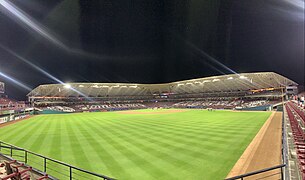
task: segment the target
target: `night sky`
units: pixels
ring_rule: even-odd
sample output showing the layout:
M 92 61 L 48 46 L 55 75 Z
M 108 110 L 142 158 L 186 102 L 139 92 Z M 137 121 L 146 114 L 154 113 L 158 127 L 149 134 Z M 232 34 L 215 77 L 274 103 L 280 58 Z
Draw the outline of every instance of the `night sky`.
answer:
M 19 20 L 0 4 L 0 72 L 4 73 L 33 88 L 41 84 L 58 83 L 12 54 L 15 53 L 29 62 L 41 68 L 63 82 L 123 82 L 146 83 L 158 83 L 232 73 L 271 71 L 284 75 L 300 84 L 304 84 L 304 10 L 302 0 L 173 0 L 169 1 L 155 0 L 44 0 L 10 0 L 13 4 L 26 14 L 52 38 L 47 38 Z M 12 98 L 21 100 L 26 98 L 27 90 L 15 85 L 6 79 L 0 76 L 0 81 L 6 82 L 6 93 Z M 229 68 L 222 67 L 216 61 L 223 64 Z

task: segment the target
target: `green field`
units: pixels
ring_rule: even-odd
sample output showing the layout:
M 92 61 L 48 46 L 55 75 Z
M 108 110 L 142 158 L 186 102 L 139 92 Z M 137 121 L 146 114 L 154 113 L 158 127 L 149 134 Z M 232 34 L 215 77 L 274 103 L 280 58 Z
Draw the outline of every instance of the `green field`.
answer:
M 15 145 L 85 169 L 119 179 L 175 179 L 188 179 L 192 180 L 211 179 L 224 179 L 235 163 L 269 116 L 271 112 L 238 112 L 224 111 L 188 110 L 189 111 L 166 114 L 121 114 L 117 112 L 108 112 L 50 115 L 40 115 L 32 118 L 0 129 L 0 139 L 4 141 Z M 63 179 L 65 178 L 57 172 L 68 173 L 48 161 L 48 166 L 56 170 L 47 172 Z M 42 165 L 43 161 L 29 157 L 29 164 L 35 167 Z M 136 112 L 161 112 L 167 110 L 140 110 Z M 79 176 L 78 179 L 86 179 Z

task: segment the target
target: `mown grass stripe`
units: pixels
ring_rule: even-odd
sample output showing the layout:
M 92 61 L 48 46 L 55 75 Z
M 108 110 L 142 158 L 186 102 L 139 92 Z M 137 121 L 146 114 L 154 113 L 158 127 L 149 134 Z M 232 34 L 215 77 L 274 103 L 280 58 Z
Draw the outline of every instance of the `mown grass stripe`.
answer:
M 200 110 L 191 110 L 182 113 L 164 114 L 121 114 L 117 112 L 97 113 L 82 113 L 59 115 L 52 115 L 38 116 L 22 122 L 0 129 L 0 136 L 9 142 L 14 143 L 18 141 L 18 145 L 66 162 L 76 166 L 103 174 L 110 175 L 119 179 L 220 179 L 224 178 L 270 114 L 258 112 L 253 113 L 221 111 L 211 112 Z M 143 112 L 161 112 L 164 110 L 143 110 Z

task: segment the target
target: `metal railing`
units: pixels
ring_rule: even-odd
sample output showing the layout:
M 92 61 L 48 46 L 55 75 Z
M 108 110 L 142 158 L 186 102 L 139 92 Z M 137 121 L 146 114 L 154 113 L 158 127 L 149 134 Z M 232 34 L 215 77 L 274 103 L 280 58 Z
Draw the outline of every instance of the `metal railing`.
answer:
M 51 158 L 41 155 L 13 145 L 7 143 L 2 141 L 0 141 L 0 153 L 11 157 L 17 160 L 33 167 L 38 170 L 49 174 L 54 177 L 61 179 L 71 179 L 69 180 L 78 179 L 99 179 L 110 180 L 114 180 L 116 179 L 103 175 L 99 174 L 80 168 L 71 165 Z
M 281 178 L 282 180 L 284 176 L 283 175 L 283 167 L 287 166 L 285 165 L 287 164 L 283 164 L 275 166 L 268 168 L 264 168 L 266 169 L 259 170 L 244 174 L 228 178 L 224 179 L 227 180 L 234 180 L 239 179 L 243 180 L 246 176 L 247 177 L 259 174 L 270 171 L 278 169 L 282 170 L 281 171 Z
M 287 136 L 286 121 L 285 117 L 286 113 L 285 107 L 285 103 L 283 101 L 282 118 L 282 160 L 284 164 L 286 164 L 285 170 L 284 173 L 284 179 L 288 180 L 289 179 L 290 179 L 289 165 L 288 158 L 289 160 L 288 155 L 288 147 Z

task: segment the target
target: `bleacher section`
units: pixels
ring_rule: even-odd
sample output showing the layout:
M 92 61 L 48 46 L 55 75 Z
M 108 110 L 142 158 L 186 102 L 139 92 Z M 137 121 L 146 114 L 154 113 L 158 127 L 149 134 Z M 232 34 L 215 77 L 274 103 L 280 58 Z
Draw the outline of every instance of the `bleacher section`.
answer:
M 38 172 L 31 167 L 19 162 L 15 160 L 9 160 L 11 161 L 5 160 L 1 160 L 0 165 L 0 179 L 3 180 L 40 180 L 55 179 L 51 177 L 50 177 L 46 174 L 42 174 Z
M 105 111 L 115 111 L 124 110 L 141 109 L 146 108 L 146 106 L 142 104 L 138 103 L 122 104 L 107 104 L 99 103 L 96 103 L 92 104 L 83 104 L 67 106 L 49 106 L 44 108 L 44 113 L 48 113 L 55 112 L 62 113 L 81 112 L 86 112 Z
M 178 108 L 204 108 L 223 109 L 245 109 L 249 110 L 252 108 L 254 108 L 264 106 L 265 109 L 261 109 L 266 111 L 266 107 L 275 103 L 267 100 L 256 100 L 252 101 L 238 100 L 233 100 L 229 101 L 229 100 L 224 101 L 222 100 L 218 101 L 212 100 L 214 101 L 185 101 L 177 103 L 174 104 L 173 107 Z
M 26 106 L 25 102 L 21 101 L 17 101 L 7 98 L 0 98 L 0 110 L 15 110 L 19 109 L 26 108 Z
M 217 109 L 236 109 L 251 110 L 252 107 L 256 110 L 266 110 L 266 108 L 279 101 L 257 100 L 250 101 L 248 100 L 209 100 L 211 101 L 205 100 L 207 101 L 192 101 L 170 102 L 160 102 L 156 101 L 154 102 L 132 103 L 121 103 L 117 104 L 105 103 L 98 103 L 98 102 L 90 104 L 67 105 L 65 106 L 48 106 L 43 108 L 45 114 L 54 113 L 62 113 L 83 112 L 109 111 L 129 110 L 149 108 L 191 108 L 204 109 L 208 108 Z
M 300 171 L 300 175 L 304 180 L 305 178 L 305 136 L 303 128 L 305 127 L 305 112 L 300 109 L 297 105 L 296 103 L 289 101 L 291 102 L 286 103 L 285 106 L 287 114 L 289 121 L 291 133 L 290 135 L 293 142 L 291 142 L 291 156 L 296 156 L 296 165 Z

